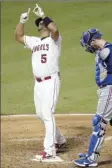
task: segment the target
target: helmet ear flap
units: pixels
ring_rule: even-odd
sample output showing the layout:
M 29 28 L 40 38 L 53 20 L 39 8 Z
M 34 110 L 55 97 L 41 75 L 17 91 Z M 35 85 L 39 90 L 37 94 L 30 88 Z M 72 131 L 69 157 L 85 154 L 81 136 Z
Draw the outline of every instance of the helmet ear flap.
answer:
M 88 43 L 90 39 L 90 33 L 88 32 L 83 32 L 83 36 L 82 37 L 85 44 L 85 45 L 88 44 Z
M 38 18 L 35 20 L 35 24 L 38 28 L 39 27 L 39 23 L 43 20 L 42 18 Z

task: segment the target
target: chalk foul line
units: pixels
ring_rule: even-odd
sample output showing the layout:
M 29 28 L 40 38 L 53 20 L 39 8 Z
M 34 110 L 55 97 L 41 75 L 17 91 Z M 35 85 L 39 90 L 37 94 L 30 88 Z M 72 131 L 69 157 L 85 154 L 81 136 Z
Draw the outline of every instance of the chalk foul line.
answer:
M 69 116 L 92 116 L 96 114 L 83 113 L 85 114 L 77 113 L 74 114 L 73 112 L 73 114 L 69 113 L 71 114 L 68 113 L 66 114 L 56 114 L 54 115 L 58 117 Z M 1 115 L 1 118 L 10 117 L 36 117 L 36 114 L 21 114 L 23 115 L 20 114 L 18 115 Z
M 112 136 L 109 136 L 105 138 L 105 141 L 109 141 L 112 140 Z
M 15 142 L 19 141 L 17 142 L 22 142 L 35 141 L 43 141 L 45 139 L 41 138 L 21 138 L 17 139 L 13 139 L 9 141 Z M 75 137 L 65 137 L 67 138 L 76 139 L 74 138 L 79 138 L 80 140 L 83 139 L 83 136 L 79 137 L 73 136 Z M 105 138 L 105 141 L 109 141 L 112 140 L 112 136 L 109 136 Z

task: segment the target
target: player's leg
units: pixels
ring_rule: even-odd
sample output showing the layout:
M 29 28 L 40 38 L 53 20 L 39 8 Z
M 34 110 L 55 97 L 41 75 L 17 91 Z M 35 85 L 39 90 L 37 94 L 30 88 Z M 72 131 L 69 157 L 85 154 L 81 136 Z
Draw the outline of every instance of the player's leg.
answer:
M 55 96 L 57 92 L 57 86 L 56 88 L 57 83 L 57 79 L 56 78 L 52 78 L 49 80 L 45 81 L 43 87 L 44 87 L 43 90 L 44 88 L 42 107 L 43 119 L 45 126 L 46 134 L 45 132 L 44 147 L 44 151 L 50 155 L 51 155 L 55 156 L 56 154 L 55 143 L 56 127 L 56 123 L 55 118 L 53 114 L 54 107 L 55 103 L 56 99 L 55 101 Z
M 61 133 L 59 128 L 57 126 L 56 129 L 56 135 L 55 142 L 56 144 L 60 144 L 60 145 L 65 143 L 66 141 L 66 139 L 62 133 Z
M 38 82 L 35 83 L 34 92 L 34 100 L 36 111 L 37 117 L 39 117 L 44 124 L 46 129 L 44 144 L 44 148 L 46 149 L 36 154 L 35 158 L 39 160 L 44 159 L 53 159 L 53 158 L 56 154 L 54 141 L 54 135 L 55 121 L 56 120 L 52 121 L 51 115 L 47 115 L 51 113 L 49 111 L 48 109 L 49 99 L 47 99 L 49 90 L 50 89 L 46 90 L 48 89 L 44 86 L 43 82 L 40 83 Z M 49 88 L 48 84 L 47 87 Z M 49 136 L 51 137 L 50 139 Z M 52 137 L 51 135 L 53 135 Z M 57 160 L 58 162 L 58 159 Z
M 56 155 L 55 144 L 55 129 L 56 125 L 55 124 L 55 120 L 54 116 L 46 114 L 44 117 L 43 122 L 44 120 L 45 128 L 45 132 L 44 147 L 44 151 L 48 154 L 52 156 L 55 156 Z M 45 112 L 48 113 L 49 113 L 49 110 L 46 108 Z
M 44 139 L 44 144 L 45 152 L 50 153 L 48 154 L 56 155 L 56 150 L 55 146 L 56 140 L 56 123 L 54 115 L 54 111 L 56 106 L 57 101 L 59 92 L 59 87 L 60 83 L 59 78 L 58 76 L 53 76 L 51 80 L 45 81 L 45 83 L 44 88 L 45 92 L 43 100 L 42 110 L 43 116 L 43 120 L 45 124 L 46 132 L 45 141 Z M 60 132 L 58 130 L 58 134 L 61 136 Z
M 96 111 L 97 114 L 102 116 L 106 121 L 110 121 L 112 118 L 112 85 L 109 85 L 101 89 L 99 89 L 99 99 L 97 109 L 97 113 Z
M 112 115 L 112 87 L 110 86 L 108 86 L 99 90 L 99 99 L 97 109 L 96 115 L 93 120 L 93 126 L 94 128 L 93 133 L 91 137 L 88 151 L 88 155 L 89 155 L 91 160 L 94 160 L 98 162 L 100 154 L 100 153 L 104 140 L 106 128 L 106 126 L 109 120 L 111 119 Z
M 92 160 L 98 162 L 99 160 L 99 159 L 101 148 L 103 144 L 106 130 L 107 121 L 103 119 L 104 118 L 98 115 L 95 115 L 94 119 L 93 120 L 93 132 L 91 136 L 88 150 L 88 155 L 91 161 Z
M 74 161 L 75 164 L 81 166 L 96 166 L 98 165 L 98 161 L 99 159 L 100 153 L 104 140 L 105 133 L 106 129 L 107 122 L 111 119 L 112 115 L 112 88 L 107 86 L 108 87 L 103 88 L 99 90 L 99 99 L 97 108 L 97 112 L 94 118 L 93 119 L 93 132 L 90 138 L 89 146 L 88 150 L 88 154 L 86 155 L 82 155 L 83 157 L 82 159 Z
M 42 95 L 41 91 L 42 93 L 41 86 L 37 81 L 35 81 L 34 92 L 34 101 L 36 112 L 37 117 L 41 119 L 41 121 L 43 121 L 42 110 L 41 106 L 42 108 L 42 102 L 41 93 Z
M 55 112 L 56 106 L 58 100 L 60 88 L 60 80 L 58 76 L 56 76 L 56 81 L 55 90 L 54 99 L 54 103 L 52 107 L 52 114 L 56 113 Z M 55 138 L 55 144 L 57 144 L 57 148 L 58 147 L 66 143 L 66 140 L 64 136 L 60 131 L 60 130 L 56 125 Z
M 59 128 L 56 127 L 56 133 L 55 137 L 56 135 L 55 141 L 56 153 L 62 152 L 66 151 L 67 147 L 67 143 L 66 139 L 62 133 L 60 132 Z

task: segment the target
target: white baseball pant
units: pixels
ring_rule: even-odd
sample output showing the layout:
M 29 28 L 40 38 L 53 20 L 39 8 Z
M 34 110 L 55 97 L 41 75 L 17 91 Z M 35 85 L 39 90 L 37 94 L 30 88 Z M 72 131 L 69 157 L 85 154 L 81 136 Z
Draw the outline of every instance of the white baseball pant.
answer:
M 34 101 L 37 115 L 42 121 L 45 125 L 45 130 L 46 130 L 44 142 L 44 151 L 51 155 L 56 155 L 55 144 L 56 143 L 62 144 L 62 143 L 66 142 L 66 140 L 62 134 L 60 132 L 58 128 L 56 128 L 56 124 L 54 114 L 55 109 L 59 94 L 60 86 L 60 81 L 58 73 L 51 75 L 51 79 L 42 81 L 43 82 L 37 82 L 39 81 L 35 80 L 34 93 Z

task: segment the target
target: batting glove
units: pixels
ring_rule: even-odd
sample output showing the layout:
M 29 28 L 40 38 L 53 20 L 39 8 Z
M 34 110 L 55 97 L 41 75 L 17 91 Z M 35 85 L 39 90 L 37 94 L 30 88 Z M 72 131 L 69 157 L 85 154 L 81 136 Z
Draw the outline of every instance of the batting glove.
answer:
M 43 12 L 42 8 L 39 7 L 37 3 L 36 6 L 33 11 L 37 17 L 43 17 L 44 16 L 44 12 Z
M 23 24 L 27 22 L 29 17 L 30 11 L 32 9 L 28 8 L 28 12 L 21 14 L 20 19 L 20 23 L 24 23 Z

